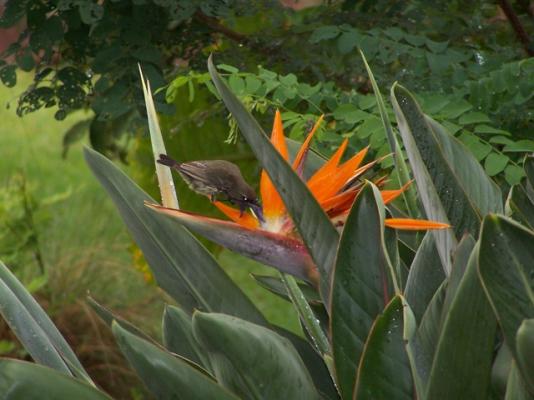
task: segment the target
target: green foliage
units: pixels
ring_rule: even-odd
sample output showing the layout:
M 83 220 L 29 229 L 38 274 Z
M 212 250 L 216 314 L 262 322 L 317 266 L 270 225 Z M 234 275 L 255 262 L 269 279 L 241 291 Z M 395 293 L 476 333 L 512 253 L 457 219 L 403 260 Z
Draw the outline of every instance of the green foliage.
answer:
M 386 251 L 383 224 L 385 213 L 378 191 L 370 185 L 366 185 L 362 190 L 355 205 L 352 209 L 341 237 L 336 262 L 332 285 L 332 299 L 331 332 L 333 344 L 333 353 L 340 390 L 344 397 L 350 397 L 355 384 L 358 362 L 363 354 L 366 339 L 377 316 L 382 312 L 389 301 L 391 294 L 395 292 L 390 283 L 392 266 Z M 344 311 L 346 307 L 355 310 L 349 314 Z M 368 290 L 362 291 L 361 286 L 365 286 Z M 374 268 L 367 268 L 370 264 Z
M 353 149 L 361 148 L 368 143 L 376 156 L 380 157 L 389 154 L 390 147 L 383 129 L 380 117 L 380 110 L 373 95 L 360 93 L 355 90 L 341 90 L 332 82 L 317 82 L 314 86 L 299 81 L 294 74 L 282 75 L 260 67 L 257 73 L 241 72 L 233 67 L 222 65 L 221 69 L 228 73 L 228 85 L 249 110 L 255 110 L 264 113 L 274 107 L 283 109 L 284 126 L 289 129 L 289 137 L 301 140 L 311 123 L 323 113 L 329 122 L 328 129 L 322 128 L 318 133 L 318 148 L 327 152 L 347 136 Z M 452 133 L 467 146 L 479 162 L 484 161 L 486 171 L 491 177 L 500 173 L 509 185 L 515 184 L 525 175 L 517 163 L 523 153 L 534 150 L 534 140 L 517 138 L 508 131 L 496 128 L 487 113 L 479 111 L 472 111 L 480 108 L 458 94 L 439 94 L 428 92 L 418 94 L 423 110 L 440 122 Z M 213 91 L 207 75 L 197 73 L 178 77 L 170 83 L 166 90 L 167 101 L 172 102 L 178 98 L 177 93 L 181 88 L 189 87 L 189 99 L 194 98 L 196 84 L 205 84 Z M 534 73 L 534 63 L 530 59 L 517 63 L 530 73 Z M 229 140 L 234 141 L 237 137 L 237 125 L 230 123 Z M 390 157 L 380 162 L 383 168 L 389 167 L 394 163 Z M 386 112 L 392 116 L 392 109 L 387 107 Z
M 307 329 L 306 340 L 268 323 L 259 312 L 230 281 L 210 254 L 181 226 L 142 206 L 150 197 L 106 158 L 88 149 L 86 158 L 96 176 L 107 190 L 155 273 L 173 282 L 157 279 L 164 290 L 170 293 L 180 308 L 169 307 L 164 316 L 164 346 L 158 345 L 132 325 L 96 304 L 99 313 L 110 327 L 125 356 L 154 396 L 162 398 L 185 394 L 189 398 L 279 398 L 287 394 L 292 398 L 364 399 L 368 398 L 417 399 L 485 398 L 532 398 L 531 375 L 531 337 L 534 306 L 532 299 L 533 231 L 497 213 L 504 209 L 497 188 L 465 146 L 423 112 L 411 92 L 395 84 L 391 92 L 397 122 L 425 211 L 465 225 L 474 235 L 461 238 L 464 232 L 451 229 L 446 241 L 438 235 L 416 246 L 417 256 L 397 252 L 401 241 L 384 226 L 388 213 L 374 184 L 366 182 L 355 201 L 339 240 L 330 234 L 331 224 L 303 184 L 275 150 L 253 117 L 229 90 L 210 63 L 214 83 L 239 124 L 240 130 L 279 190 L 311 254 L 318 265 L 321 284 L 307 290 L 317 292 L 313 299 L 287 280 L 267 285 L 287 284 L 287 299 L 294 303 L 305 328 L 311 326 L 307 303 L 322 303 L 327 312 L 323 316 L 331 330 L 327 347 L 316 353 L 319 330 Z M 77 361 L 64 349 L 56 355 L 67 366 L 52 364 L 56 371 L 32 365 L 17 369 L 17 361 L 0 361 L 0 375 L 7 376 L 4 393 L 21 387 L 33 376 L 30 391 L 46 390 L 52 381 L 69 391 L 79 390 L 90 399 L 105 396 L 81 382 Z M 0 297 L 16 300 L 0 310 L 22 338 L 27 338 L 23 328 L 32 326 L 28 319 L 13 319 L 14 314 L 39 319 L 44 327 L 26 346 L 39 355 L 46 347 L 38 341 L 49 340 L 56 351 L 61 343 L 41 310 L 14 277 L 5 271 L 0 278 Z M 507 383 L 502 393 L 495 391 L 491 371 L 497 362 L 494 356 L 495 345 L 509 347 L 511 354 Z M 422 260 L 439 259 L 444 275 L 422 269 Z M 451 174 L 463 165 L 478 169 L 474 175 Z M 534 169 L 530 159 L 524 167 L 529 180 Z M 475 187 L 484 189 L 489 198 L 482 199 Z M 77 376 L 78 381 L 59 374 L 57 370 Z M 420 154 L 420 147 L 442 150 Z M 404 292 L 405 268 L 409 269 L 407 288 Z M 427 277 L 432 280 L 432 289 L 421 288 L 427 285 Z M 448 203 L 464 204 L 454 211 Z M 47 358 L 35 357 L 38 362 L 47 364 Z M 458 188 L 445 192 L 452 184 Z M 314 221 L 314 233 L 308 224 Z
M 402 1 L 378 2 L 358 1 L 334 2 L 298 12 L 266 0 L 243 1 L 127 0 L 98 3 L 75 0 L 25 1 L 9 0 L 0 22 L 1 27 L 12 27 L 25 17 L 27 24 L 17 40 L 1 55 L 0 80 L 9 87 L 16 84 L 16 69 L 35 72 L 35 79 L 19 98 L 17 109 L 20 116 L 45 107 L 56 107 L 56 119 L 62 119 L 78 108 L 91 108 L 96 115 L 89 136 L 93 147 L 109 156 L 126 159 L 126 148 L 132 135 L 137 137 L 144 127 L 142 94 L 137 85 L 137 63 L 141 64 L 154 89 L 162 88 L 171 77 L 179 76 L 170 87 L 184 85 L 190 89 L 189 99 L 193 100 L 198 88 L 191 82 L 209 82 L 202 63 L 207 52 L 217 51 L 229 78 L 230 87 L 249 108 L 263 112 L 272 104 L 288 110 L 286 124 L 292 127 L 292 136 L 299 138 L 309 121 L 322 112 L 333 119 L 328 129 L 322 132 L 323 151 L 340 140 L 339 135 L 352 137 L 351 144 L 356 148 L 368 140 L 379 158 L 389 152 L 377 115 L 365 69 L 359 60 L 358 48 L 364 51 L 372 65 L 378 81 L 385 86 L 397 80 L 416 92 L 424 110 L 458 136 L 485 166 L 489 175 L 497 175 L 510 185 L 516 184 L 524 174 L 519 166 L 521 154 L 534 148 L 534 142 L 527 136 L 533 127 L 534 62 L 524 58 L 524 51 L 507 22 L 503 20 L 494 2 L 478 1 L 468 5 L 458 1 L 437 2 L 433 5 L 419 1 L 412 4 Z M 514 9 L 527 31 L 533 27 L 525 2 L 516 2 Z M 158 112 L 173 113 L 173 106 L 166 103 L 163 91 L 154 96 Z M 257 74 L 243 74 L 238 71 L 251 70 L 258 65 L 262 66 Z M 235 139 L 236 126 L 232 119 L 230 138 Z M 391 166 L 391 158 L 382 162 L 383 167 Z M 174 92 L 166 97 L 172 102 L 177 98 Z M 209 116 L 204 114 L 196 117 L 203 122 Z M 198 106 L 198 115 L 206 110 Z

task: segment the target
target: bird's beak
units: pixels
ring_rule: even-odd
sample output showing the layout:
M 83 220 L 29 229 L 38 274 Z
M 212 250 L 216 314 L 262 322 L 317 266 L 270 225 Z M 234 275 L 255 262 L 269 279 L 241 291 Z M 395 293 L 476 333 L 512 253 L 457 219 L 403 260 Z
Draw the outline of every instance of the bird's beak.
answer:
M 253 202 L 249 203 L 249 207 L 253 213 L 260 222 L 264 223 L 265 221 L 263 213 L 263 209 L 261 205 L 257 203 L 251 203 Z

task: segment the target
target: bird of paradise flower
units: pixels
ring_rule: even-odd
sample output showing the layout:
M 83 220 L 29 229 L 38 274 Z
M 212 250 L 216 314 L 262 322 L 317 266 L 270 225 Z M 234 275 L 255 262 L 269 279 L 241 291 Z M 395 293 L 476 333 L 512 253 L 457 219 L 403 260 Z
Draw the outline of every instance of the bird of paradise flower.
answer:
M 218 201 L 213 204 L 232 221 L 227 221 L 160 206 L 155 204 L 146 204 L 150 207 L 175 218 L 190 229 L 227 248 L 317 285 L 319 277 L 317 270 L 290 217 L 283 202 L 266 171 L 262 170 L 260 182 L 260 192 L 263 208 L 263 221 L 252 213 L 243 213 L 237 209 Z M 360 178 L 380 160 L 361 165 L 368 151 L 368 146 L 343 163 L 340 162 L 349 143 L 346 138 L 336 151 L 306 182 L 308 188 L 333 223 L 341 229 L 362 186 Z M 448 224 L 433 221 L 402 218 L 385 218 L 385 225 L 390 228 L 406 230 L 448 229 Z M 304 166 L 309 152 L 312 139 L 324 117 L 320 117 L 304 141 L 292 162 L 293 169 L 303 179 Z M 277 110 L 275 117 L 271 138 L 271 142 L 284 159 L 289 162 L 289 154 L 283 130 L 281 114 Z M 384 204 L 388 204 L 400 196 L 410 183 L 397 190 L 380 190 Z M 373 182 L 379 187 L 383 186 L 386 177 L 380 177 Z

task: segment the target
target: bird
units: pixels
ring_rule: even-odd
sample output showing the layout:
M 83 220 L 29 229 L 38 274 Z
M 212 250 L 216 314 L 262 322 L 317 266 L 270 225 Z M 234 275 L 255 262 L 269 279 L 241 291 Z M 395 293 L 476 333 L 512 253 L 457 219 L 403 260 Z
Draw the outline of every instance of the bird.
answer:
M 164 154 L 160 154 L 157 162 L 176 170 L 187 184 L 190 189 L 198 193 L 209 197 L 212 202 L 218 200 L 227 201 L 238 206 L 242 217 L 245 210 L 248 208 L 253 212 L 260 221 L 264 222 L 262 207 L 255 192 L 244 179 L 238 166 L 226 160 L 202 160 L 186 162 L 179 162 Z

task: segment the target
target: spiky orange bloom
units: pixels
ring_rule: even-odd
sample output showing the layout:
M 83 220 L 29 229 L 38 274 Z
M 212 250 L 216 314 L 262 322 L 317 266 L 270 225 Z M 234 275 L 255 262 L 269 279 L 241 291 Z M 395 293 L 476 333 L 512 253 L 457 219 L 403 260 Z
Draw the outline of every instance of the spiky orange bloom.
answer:
M 343 226 L 349 211 L 362 185 L 357 179 L 375 165 L 377 160 L 361 165 L 368 151 L 368 146 L 343 163 L 340 162 L 348 145 L 348 139 L 345 139 L 332 157 L 307 180 L 307 186 L 327 214 L 337 226 Z M 255 216 L 247 213 L 242 214 L 236 209 L 220 202 L 214 203 L 224 214 L 237 223 L 247 228 L 260 229 L 288 236 L 294 235 L 295 231 L 293 223 L 277 191 L 265 170 L 261 172 L 260 191 L 265 222 L 261 223 Z M 392 218 L 385 221 L 386 226 L 397 229 L 411 230 L 448 229 L 448 224 L 431 221 L 421 220 Z M 280 112 L 277 110 L 271 137 L 271 142 L 285 160 L 289 159 Z M 322 121 L 321 116 L 302 145 L 293 162 L 293 168 L 302 178 L 304 165 L 312 138 Z M 411 182 L 401 188 L 394 190 L 381 190 L 382 198 L 385 204 L 392 202 L 405 191 Z M 380 188 L 386 180 L 382 177 L 373 182 Z

